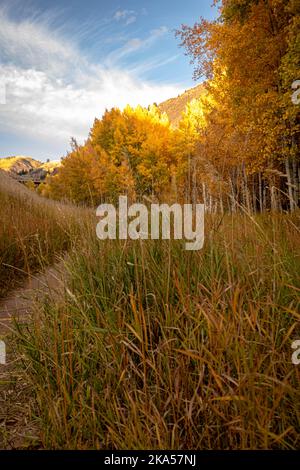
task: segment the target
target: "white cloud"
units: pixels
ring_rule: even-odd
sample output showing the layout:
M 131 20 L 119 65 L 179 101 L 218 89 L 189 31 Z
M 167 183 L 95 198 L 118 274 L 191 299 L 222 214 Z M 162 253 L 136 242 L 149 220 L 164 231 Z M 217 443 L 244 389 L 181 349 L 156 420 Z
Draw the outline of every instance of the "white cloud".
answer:
M 126 19 L 125 24 L 128 25 L 132 24 L 136 22 L 137 18 L 137 17 L 133 15 L 131 16 L 130 16 Z
M 82 56 L 78 47 L 60 33 L 52 29 L 46 24 L 41 24 L 34 20 L 27 20 L 17 23 L 0 11 L 0 82 L 6 86 L 6 105 L 0 105 L 0 129 L 5 132 L 43 138 L 46 142 L 61 141 L 63 147 L 67 148 L 70 137 L 73 136 L 82 142 L 87 138 L 89 129 L 95 117 L 100 117 L 105 110 L 115 106 L 122 108 L 128 103 L 134 106 L 138 104 L 146 105 L 156 102 L 160 102 L 181 92 L 181 88 L 175 85 L 160 85 L 138 79 L 132 71 L 122 70 L 114 63 L 104 66 L 92 63 Z M 123 49 L 117 51 L 117 55 L 127 54 L 146 46 L 166 31 L 163 27 L 158 30 L 152 31 L 150 36 L 144 40 L 136 39 L 127 42 Z
M 151 36 L 155 38 L 159 37 L 167 33 L 169 30 L 166 26 L 162 26 L 159 28 L 155 29 L 151 31 Z
M 26 67 L 30 66 L 39 69 L 47 68 L 49 72 L 58 73 L 65 72 L 70 64 L 75 59 L 77 63 L 77 56 L 74 46 L 67 39 L 62 40 L 55 31 L 49 29 L 48 25 L 43 23 L 39 24 L 33 21 L 27 20 L 18 23 L 9 19 L 5 12 L 0 10 L 0 42 L 1 46 L 0 53 L 0 61 L 6 63 L 16 63 L 20 66 Z
M 121 21 L 122 19 L 125 23 L 125 25 L 129 25 L 133 23 L 137 20 L 137 16 L 135 11 L 133 10 L 118 10 L 114 15 L 113 19 L 114 18 L 117 21 Z
M 24 70 L 8 66 L 0 66 L 0 73 L 7 85 L 7 105 L 0 107 L 0 124 L 2 129 L 14 130 L 18 129 L 28 135 L 37 135 L 52 139 L 69 140 L 71 135 L 82 141 L 87 137 L 89 129 L 95 117 L 101 116 L 105 109 L 116 106 L 123 109 L 128 103 L 134 106 L 138 104 L 147 105 L 155 101 L 160 102 L 178 93 L 178 88 L 173 86 L 163 86 L 155 85 L 144 82 L 137 82 L 131 75 L 120 70 L 105 70 L 99 68 L 89 80 L 88 87 L 71 84 L 67 84 L 60 80 L 51 78 L 44 73 L 33 70 Z
M 106 64 L 109 66 L 113 66 L 114 64 L 118 64 L 122 58 L 138 51 L 144 49 L 148 48 L 154 44 L 156 40 L 160 38 L 168 32 L 168 28 L 164 26 L 150 31 L 150 35 L 147 37 L 142 39 L 140 38 L 133 38 L 127 41 L 124 46 L 123 46 L 109 54 L 106 60 Z
M 114 19 L 118 21 L 123 18 L 126 17 L 127 13 L 127 10 L 119 10 L 115 13 L 114 18 Z

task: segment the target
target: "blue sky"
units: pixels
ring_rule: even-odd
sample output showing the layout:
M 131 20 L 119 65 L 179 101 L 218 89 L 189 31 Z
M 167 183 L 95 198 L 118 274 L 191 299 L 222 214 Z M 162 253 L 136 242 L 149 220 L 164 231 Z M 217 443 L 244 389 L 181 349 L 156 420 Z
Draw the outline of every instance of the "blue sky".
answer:
M 86 137 L 95 117 L 101 117 L 105 109 L 115 106 L 122 108 L 128 103 L 134 106 L 139 103 L 146 106 L 177 95 L 195 84 L 192 79 L 193 69 L 174 35 L 174 31 L 183 23 L 191 25 L 201 16 L 211 19 L 216 16 L 216 9 L 211 6 L 213 0 L 134 0 L 130 1 L 72 0 L 0 0 L 0 156 L 15 155 L 29 155 L 42 160 L 57 159 L 67 153 L 71 136 L 75 137 L 81 144 Z

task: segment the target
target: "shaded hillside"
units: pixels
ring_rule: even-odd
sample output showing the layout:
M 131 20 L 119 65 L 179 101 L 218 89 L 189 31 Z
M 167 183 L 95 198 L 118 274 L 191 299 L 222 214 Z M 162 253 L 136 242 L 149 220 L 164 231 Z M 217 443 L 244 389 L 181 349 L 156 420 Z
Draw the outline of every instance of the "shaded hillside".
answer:
M 185 109 L 186 105 L 194 99 L 199 98 L 201 94 L 204 90 L 204 86 L 205 85 L 201 84 L 186 91 L 182 94 L 175 98 L 172 98 L 158 105 L 162 112 L 166 112 L 171 122 L 174 127 L 178 126 L 182 113 Z
M 18 174 L 24 174 L 36 169 L 40 167 L 42 163 L 30 157 L 20 156 L 10 156 L 12 157 L 0 158 L 0 169 L 11 173 Z
M 48 175 L 56 173 L 57 169 L 61 163 L 60 161 L 52 161 L 43 163 L 30 157 L 18 156 L 0 158 L 0 170 L 2 169 L 12 177 L 21 181 L 38 181 L 43 182 Z

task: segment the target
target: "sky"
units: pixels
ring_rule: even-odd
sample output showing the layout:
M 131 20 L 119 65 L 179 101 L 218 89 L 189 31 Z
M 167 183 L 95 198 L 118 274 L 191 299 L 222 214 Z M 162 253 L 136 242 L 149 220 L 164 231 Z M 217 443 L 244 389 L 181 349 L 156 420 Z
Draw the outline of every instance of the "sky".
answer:
M 123 108 L 126 104 L 147 106 L 154 102 L 159 103 L 178 94 L 197 84 L 192 80 L 193 68 L 173 32 L 183 24 L 193 25 L 201 16 L 211 20 L 217 16 L 216 8 L 212 7 L 213 0 L 0 0 L 0 157 L 15 155 L 28 155 L 43 161 L 47 159 L 56 160 L 66 155 L 70 148 L 70 141 L 72 136 L 80 143 L 84 142 L 96 117 L 100 119 L 105 110 L 114 107 Z

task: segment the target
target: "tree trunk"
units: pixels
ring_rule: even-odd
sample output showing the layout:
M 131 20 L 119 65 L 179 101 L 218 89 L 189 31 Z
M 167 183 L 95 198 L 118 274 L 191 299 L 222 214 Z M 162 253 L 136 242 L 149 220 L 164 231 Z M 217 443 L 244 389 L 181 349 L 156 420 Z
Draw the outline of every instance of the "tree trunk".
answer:
M 261 213 L 263 210 L 263 199 L 262 182 L 262 178 L 261 173 L 260 171 L 258 175 L 259 181 L 259 209 Z
M 288 194 L 290 206 L 290 210 L 291 212 L 294 211 L 295 207 L 293 195 L 293 189 L 292 178 L 290 168 L 289 160 L 287 158 L 285 161 L 286 176 L 287 178 Z

